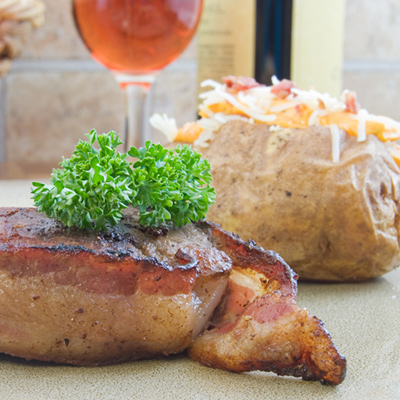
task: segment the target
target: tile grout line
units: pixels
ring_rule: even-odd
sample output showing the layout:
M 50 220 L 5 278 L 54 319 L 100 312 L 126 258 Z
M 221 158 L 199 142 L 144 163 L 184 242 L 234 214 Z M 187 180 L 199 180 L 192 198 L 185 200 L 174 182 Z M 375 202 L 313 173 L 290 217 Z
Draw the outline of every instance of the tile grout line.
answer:
M 44 72 L 42 71 L 51 72 L 91 72 L 106 71 L 106 68 L 93 60 L 24 60 L 19 59 L 14 61 L 10 72 Z M 193 60 L 178 60 L 165 68 L 165 71 L 176 72 L 182 72 L 192 70 L 197 68 L 197 61 Z
M 88 72 L 105 71 L 105 67 L 91 59 L 54 60 L 54 59 L 41 60 L 20 59 L 13 61 L 12 71 L 17 72 L 38 72 L 45 71 L 64 72 L 77 71 Z M 343 72 L 392 72 L 396 71 L 400 72 L 400 60 L 389 61 L 379 60 L 375 61 L 371 60 L 345 60 L 343 63 Z M 165 71 L 178 72 L 191 70 L 197 68 L 197 61 L 194 59 L 187 59 L 178 60 L 166 67 Z

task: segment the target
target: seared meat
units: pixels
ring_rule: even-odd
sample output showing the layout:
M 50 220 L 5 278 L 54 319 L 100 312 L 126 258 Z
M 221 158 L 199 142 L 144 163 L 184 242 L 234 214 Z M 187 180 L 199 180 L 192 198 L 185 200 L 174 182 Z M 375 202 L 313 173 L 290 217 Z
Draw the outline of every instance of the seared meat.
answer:
M 193 225 L 174 230 L 143 230 L 137 226 L 137 218 L 133 211 L 128 212 L 120 225 L 104 234 L 68 229 L 32 209 L 0 209 L 0 352 L 31 359 L 85 365 L 110 363 L 182 352 L 203 329 L 223 294 L 231 267 L 230 259 L 222 252 L 213 247 L 208 237 L 209 229 Z
M 255 370 L 272 371 L 280 375 L 291 375 L 330 384 L 339 384 L 344 380 L 346 369 L 346 360 L 337 350 L 322 322 L 297 306 L 296 301 L 297 288 L 296 281 L 297 277 L 285 262 L 276 253 L 263 250 L 250 242 L 247 244 L 214 225 L 212 232 L 217 248 L 221 249 L 232 259 L 233 267 L 226 293 L 207 330 L 194 343 L 188 352 L 191 358 L 208 366 L 236 372 L 242 372 Z
M 31 359 L 83 365 L 92 365 L 154 357 L 176 353 L 188 348 L 190 357 L 206 365 L 238 372 L 259 369 L 337 384 L 344 379 L 346 362 L 338 352 L 321 322 L 296 306 L 296 275 L 276 253 L 259 248 L 251 242 L 246 243 L 213 223 L 203 222 L 176 229 L 144 229 L 139 226 L 136 212 L 128 209 L 121 224 L 105 233 L 82 231 L 65 227 L 39 213 L 34 208 L 22 209 L 0 209 L 0 352 Z

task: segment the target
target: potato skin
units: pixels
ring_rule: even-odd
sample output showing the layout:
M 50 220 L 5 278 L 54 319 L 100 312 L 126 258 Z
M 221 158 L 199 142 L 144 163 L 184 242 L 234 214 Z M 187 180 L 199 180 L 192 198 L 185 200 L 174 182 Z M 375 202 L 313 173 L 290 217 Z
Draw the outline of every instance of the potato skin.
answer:
M 221 127 L 207 148 L 196 148 L 211 162 L 214 184 L 217 194 L 217 201 L 210 209 L 207 219 L 221 224 L 224 229 L 237 233 L 244 239 L 253 239 L 262 247 L 278 252 L 299 275 L 301 280 L 329 281 L 360 281 L 380 276 L 398 266 L 400 262 L 399 241 L 399 225 L 400 171 L 383 143 L 370 134 L 365 142 L 357 142 L 357 138 L 340 131 L 340 160 L 336 163 L 332 162 L 331 138 L 330 129 L 321 126 L 310 127 L 305 130 L 289 129 L 271 131 L 267 125 L 251 124 L 240 121 L 231 121 Z

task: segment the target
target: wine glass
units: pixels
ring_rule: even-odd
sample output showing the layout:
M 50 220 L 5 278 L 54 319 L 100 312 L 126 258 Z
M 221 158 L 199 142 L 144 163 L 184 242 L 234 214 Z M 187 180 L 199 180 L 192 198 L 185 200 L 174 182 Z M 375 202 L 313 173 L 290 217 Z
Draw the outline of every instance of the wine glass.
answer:
M 132 146 L 137 147 L 143 145 L 145 141 L 149 139 L 149 124 L 145 122 L 147 100 L 149 92 L 158 72 L 178 57 L 191 41 L 199 22 L 202 10 L 203 0 L 72 0 L 74 18 L 80 35 L 91 54 L 93 58 L 111 70 L 125 95 L 125 152 Z

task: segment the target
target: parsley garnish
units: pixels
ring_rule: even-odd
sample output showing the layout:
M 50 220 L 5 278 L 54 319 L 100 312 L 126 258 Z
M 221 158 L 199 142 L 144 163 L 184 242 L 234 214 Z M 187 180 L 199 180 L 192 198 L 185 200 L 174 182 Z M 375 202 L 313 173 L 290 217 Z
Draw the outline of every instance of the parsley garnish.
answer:
M 215 200 L 215 190 L 209 185 L 212 179 L 208 160 L 201 159 L 201 155 L 186 145 L 178 146 L 174 149 L 167 149 L 159 144 L 151 144 L 147 142 L 145 147 L 139 149 L 131 148 L 128 154 L 139 159 L 135 162 L 132 174 L 132 180 L 136 193 L 131 204 L 140 208 L 140 224 L 147 226 L 157 226 L 169 219 L 175 226 L 181 226 L 193 221 L 204 219 L 209 207 Z
M 63 168 L 53 170 L 49 185 L 33 181 L 32 197 L 38 210 L 53 218 L 60 220 L 64 225 L 101 230 L 117 224 L 122 217 L 122 211 L 131 204 L 140 210 L 139 222 L 144 226 L 158 226 L 169 223 L 179 226 L 205 218 L 208 208 L 215 200 L 215 190 L 210 185 L 211 181 L 210 164 L 187 145 L 179 146 L 175 149 L 167 149 L 159 144 L 146 143 L 145 147 L 139 148 L 132 147 L 127 154 L 121 154 L 116 149 L 122 142 L 115 132 L 99 135 L 93 129 L 87 136 L 89 141 L 79 141 L 70 159 L 64 159 L 59 165 Z M 128 155 L 138 159 L 133 165 L 126 160 Z M 93 146 L 97 141 L 98 149 Z

